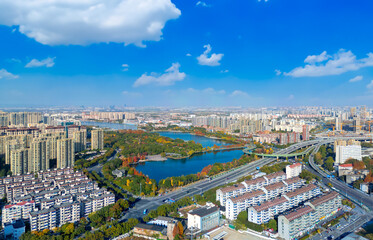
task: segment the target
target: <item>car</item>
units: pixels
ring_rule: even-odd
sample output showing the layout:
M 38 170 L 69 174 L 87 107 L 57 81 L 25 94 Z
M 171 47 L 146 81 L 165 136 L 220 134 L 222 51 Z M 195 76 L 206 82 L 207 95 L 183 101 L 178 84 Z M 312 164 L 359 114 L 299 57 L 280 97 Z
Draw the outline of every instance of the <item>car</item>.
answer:
M 144 215 L 147 214 L 148 210 L 146 209 L 144 209 L 143 213 Z

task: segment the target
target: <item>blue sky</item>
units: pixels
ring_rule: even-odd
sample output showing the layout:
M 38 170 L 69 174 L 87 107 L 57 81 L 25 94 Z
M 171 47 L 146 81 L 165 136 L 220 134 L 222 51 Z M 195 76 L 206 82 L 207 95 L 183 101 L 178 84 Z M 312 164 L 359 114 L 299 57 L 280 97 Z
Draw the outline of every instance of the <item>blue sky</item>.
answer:
M 37 0 L 24 4 L 24 0 L 1 0 L 0 8 L 0 105 L 83 105 L 172 106 L 241 106 L 358 105 L 362 104 L 370 106 L 373 99 L 373 47 L 372 15 L 373 2 L 369 0 L 315 0 L 311 1 L 289 0 L 209 0 L 204 1 L 184 0 L 61 0 L 52 1 Z

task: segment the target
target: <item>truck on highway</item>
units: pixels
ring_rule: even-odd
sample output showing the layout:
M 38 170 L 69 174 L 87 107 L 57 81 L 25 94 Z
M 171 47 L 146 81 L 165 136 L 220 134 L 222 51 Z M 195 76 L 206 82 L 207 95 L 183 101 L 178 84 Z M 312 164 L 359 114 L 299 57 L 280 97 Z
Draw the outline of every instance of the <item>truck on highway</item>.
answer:
M 256 167 L 257 170 L 260 170 L 260 167 Z
M 144 209 L 143 213 L 144 215 L 147 214 L 148 210 L 146 209 Z

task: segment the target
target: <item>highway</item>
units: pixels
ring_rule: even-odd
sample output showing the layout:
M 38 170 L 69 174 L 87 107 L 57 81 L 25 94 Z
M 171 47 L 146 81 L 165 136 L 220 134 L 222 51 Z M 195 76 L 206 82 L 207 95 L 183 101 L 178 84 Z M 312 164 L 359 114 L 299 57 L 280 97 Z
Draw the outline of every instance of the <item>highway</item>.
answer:
M 227 182 L 231 182 L 249 174 L 250 173 L 256 170 L 257 167 L 261 167 L 277 160 L 274 158 L 263 158 L 230 171 L 216 177 L 211 180 L 202 180 L 184 187 L 178 190 L 174 191 L 162 196 L 151 198 L 146 198 L 142 199 L 136 203 L 134 208 L 129 209 L 129 210 L 119 221 L 125 221 L 130 218 L 142 218 L 144 209 L 152 210 L 163 204 L 165 199 L 171 198 L 175 200 L 178 200 L 186 196 L 192 196 L 196 194 L 201 194 L 206 191 L 212 188 L 226 184 Z M 304 147 L 314 145 L 320 142 L 320 140 L 313 140 L 311 141 L 303 142 L 295 144 L 285 149 L 282 149 L 276 153 L 283 154 L 290 153 Z
M 328 174 L 322 171 L 314 162 L 314 153 L 316 153 L 321 145 L 326 143 L 322 142 L 316 146 L 313 152 L 313 154 L 311 154 L 309 158 L 310 166 L 315 170 L 312 172 L 320 177 L 322 182 L 326 185 L 330 182 L 334 188 L 341 194 L 353 201 L 359 205 L 363 204 L 364 205 L 371 210 L 373 210 L 373 198 L 370 196 L 356 189 L 352 188 L 345 183 L 340 180 L 338 180 L 334 178 L 327 178 Z

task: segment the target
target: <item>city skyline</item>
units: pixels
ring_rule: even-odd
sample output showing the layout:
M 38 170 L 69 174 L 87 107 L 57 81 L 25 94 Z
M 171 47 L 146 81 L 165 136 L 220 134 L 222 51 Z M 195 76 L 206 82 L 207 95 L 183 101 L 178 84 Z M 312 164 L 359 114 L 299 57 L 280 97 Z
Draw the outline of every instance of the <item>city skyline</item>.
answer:
M 20 0 L 16 1 L 5 0 L 0 3 L 0 53 L 0 101 L 2 106 L 42 106 L 67 105 L 106 106 L 110 105 L 179 107 L 186 106 L 215 107 L 238 106 L 248 107 L 269 106 L 315 106 L 370 105 L 368 101 L 373 99 L 373 50 L 370 43 L 373 34 L 368 30 L 372 22 L 369 10 L 373 4 L 367 1 L 315 1 L 310 2 L 268 0 L 226 1 L 201 1 L 159 0 L 155 3 L 145 1 L 141 8 L 138 2 L 117 0 L 101 4 L 97 1 L 83 1 L 78 4 L 68 2 L 63 7 L 70 11 L 59 11 L 62 7 L 58 1 L 51 3 L 36 1 L 32 4 L 22 4 Z M 56 21 L 47 22 L 54 16 Z

